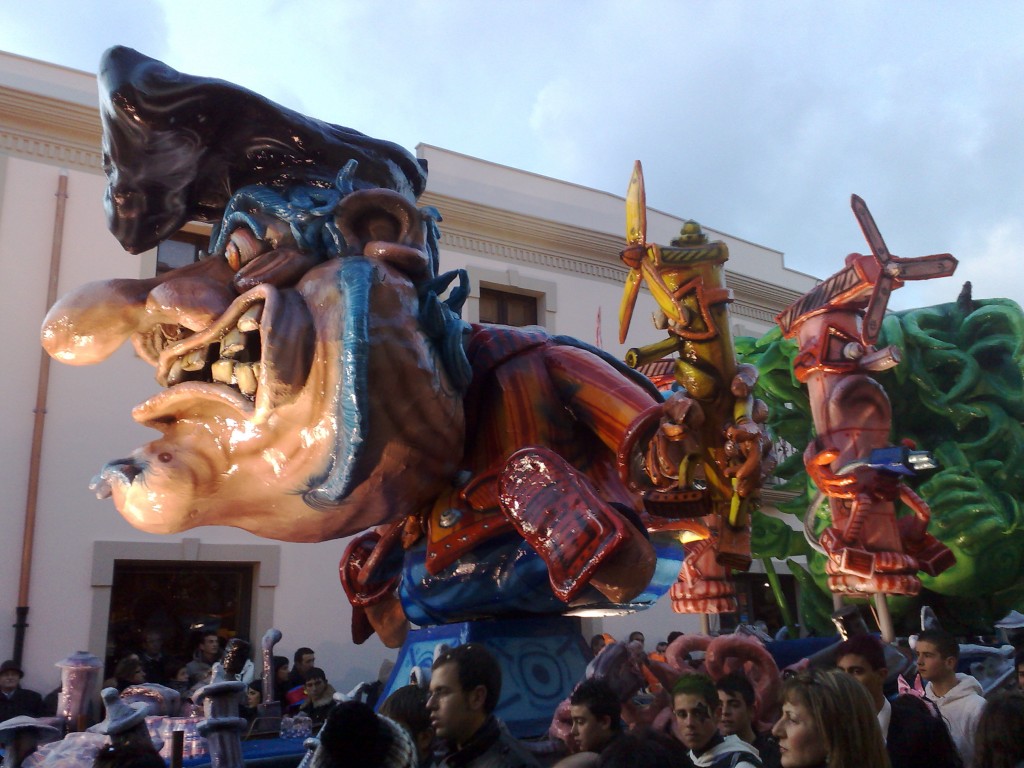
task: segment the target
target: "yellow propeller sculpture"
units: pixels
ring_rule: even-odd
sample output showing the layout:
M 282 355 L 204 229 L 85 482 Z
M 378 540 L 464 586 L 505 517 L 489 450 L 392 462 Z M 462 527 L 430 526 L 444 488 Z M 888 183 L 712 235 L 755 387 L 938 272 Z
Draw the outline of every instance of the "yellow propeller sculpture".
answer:
M 626 197 L 626 246 L 620 255 L 628 270 L 619 315 L 619 341 L 624 344 L 642 284 L 647 286 L 660 311 L 655 315 L 655 326 L 668 332 L 666 340 L 627 351 L 624 362 L 652 376 L 660 388 L 677 382 L 703 414 L 696 436 L 701 450 L 686 458 L 678 470 L 679 491 L 700 489 L 712 514 L 703 518 L 713 537 L 688 554 L 691 574 L 685 565 L 673 597 L 674 609 L 681 612 L 712 613 L 735 610 L 735 599 L 721 599 L 729 568 L 746 570 L 750 565 L 749 502 L 757 497 L 770 450 L 762 425 L 767 413 L 764 404 L 754 399 L 752 391 L 758 373 L 751 365 L 737 365 L 727 310 L 733 296 L 725 284 L 725 264 L 729 255 L 725 242 L 710 242 L 697 222 L 685 221 L 679 236 L 666 247 L 647 242 L 646 200 L 642 164 L 635 162 Z M 703 482 L 694 484 L 696 474 Z
M 647 228 L 646 203 L 642 164 L 636 160 L 626 195 L 626 235 L 627 247 L 622 253 L 622 258 L 630 268 L 627 278 L 619 312 L 619 344 L 624 343 L 630 324 L 641 284 L 645 282 L 659 306 L 669 320 L 678 323 L 682 322 L 684 311 L 674 297 L 672 291 L 661 276 L 659 268 L 661 263 L 659 246 L 646 243 Z

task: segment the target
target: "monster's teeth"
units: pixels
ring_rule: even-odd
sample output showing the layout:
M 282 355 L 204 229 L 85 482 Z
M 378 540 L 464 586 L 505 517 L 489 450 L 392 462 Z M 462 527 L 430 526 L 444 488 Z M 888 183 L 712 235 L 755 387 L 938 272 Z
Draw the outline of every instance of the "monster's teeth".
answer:
M 175 385 L 184 380 L 184 371 L 183 364 L 181 359 L 176 359 L 169 369 L 167 376 L 167 385 L 170 387 Z
M 229 330 L 224 336 L 221 341 L 221 356 L 230 358 L 235 356 L 245 349 L 246 344 L 244 334 L 236 327 Z
M 232 381 L 235 364 L 232 360 L 221 358 L 211 365 L 211 376 L 213 381 L 231 385 Z
M 255 395 L 257 388 L 257 378 L 253 368 L 252 364 L 239 363 L 234 366 L 235 379 L 240 392 L 245 395 L 250 396 Z
M 255 303 L 246 310 L 239 319 L 237 325 L 238 329 L 243 332 L 249 332 L 259 330 L 263 309 L 262 303 Z
M 206 348 L 197 348 L 186 354 L 181 360 L 181 366 L 184 371 L 193 372 L 198 371 L 205 367 L 206 361 Z

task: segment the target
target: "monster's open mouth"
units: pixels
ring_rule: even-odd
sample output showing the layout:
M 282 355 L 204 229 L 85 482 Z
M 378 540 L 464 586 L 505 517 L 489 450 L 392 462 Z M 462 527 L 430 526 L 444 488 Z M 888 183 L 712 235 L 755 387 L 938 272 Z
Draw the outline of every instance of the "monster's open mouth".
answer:
M 233 301 L 226 311 L 204 329 L 193 332 L 183 326 L 162 324 L 152 330 L 138 343 L 155 356 L 157 382 L 168 389 L 133 409 L 133 417 L 141 423 L 161 422 L 177 417 L 183 409 L 204 401 L 231 406 L 247 419 L 262 421 L 275 408 L 294 399 L 304 385 L 311 367 L 314 334 L 312 318 L 302 298 L 295 292 L 264 284 L 251 289 Z

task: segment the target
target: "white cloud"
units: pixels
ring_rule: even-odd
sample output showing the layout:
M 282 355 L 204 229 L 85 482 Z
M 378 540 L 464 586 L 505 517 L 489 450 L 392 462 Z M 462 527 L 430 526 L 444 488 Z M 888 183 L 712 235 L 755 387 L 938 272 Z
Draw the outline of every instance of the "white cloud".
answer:
M 65 0 L 34 0 L 27 3 L 6 3 L 0 6 L 0 49 L 86 71 L 96 71 L 102 52 L 112 45 L 121 44 L 136 48 L 158 58 L 170 53 L 166 45 L 167 26 L 159 0 L 108 0 L 104 3 L 72 2 Z
M 562 77 L 551 81 L 544 85 L 537 94 L 530 114 L 529 125 L 544 156 L 545 163 L 568 170 L 579 170 L 584 158 L 580 151 L 580 144 L 587 140 L 588 131 L 581 129 L 582 112 L 578 101 L 580 94 L 568 78 Z
M 118 0 L 91 8 L 82 2 L 45 0 L 0 5 L 0 48 L 93 70 L 104 46 L 122 41 L 187 72 L 232 80 L 306 113 L 411 146 L 420 141 L 620 194 L 634 158 L 644 160 L 649 204 L 785 252 L 789 266 L 824 277 L 839 268 L 846 253 L 867 248 L 848 206 L 851 192 L 866 198 L 893 252 L 907 256 L 951 250 L 962 262 L 955 285 L 977 272 L 976 288 L 1024 294 L 1008 277 L 991 282 L 990 252 L 1014 250 L 1020 231 L 1011 226 L 1024 206 L 1024 141 L 1024 5 L 986 0 L 936 9 L 927 2 L 832 4 L 795 0 L 779 2 L 547 2 L 481 3 L 476 0 L 394 0 L 388 3 L 326 2 L 315 0 L 162 0 Z M 947 293 L 946 288 L 921 285 L 893 297 Z

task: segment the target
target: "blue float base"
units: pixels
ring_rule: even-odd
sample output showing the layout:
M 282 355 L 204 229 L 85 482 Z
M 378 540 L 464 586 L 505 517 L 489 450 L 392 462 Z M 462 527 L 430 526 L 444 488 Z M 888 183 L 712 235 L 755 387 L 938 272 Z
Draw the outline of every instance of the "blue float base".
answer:
M 452 646 L 473 642 L 483 643 L 498 659 L 503 675 L 501 695 L 496 713 L 516 738 L 538 737 L 546 733 L 556 707 L 583 677 L 590 658 L 589 648 L 582 637 L 580 619 L 555 615 L 535 618 L 477 620 L 411 630 L 399 653 L 395 667 L 379 702 L 394 690 L 408 684 L 413 667 L 419 667 L 429 673 L 436 646 L 441 643 Z

